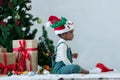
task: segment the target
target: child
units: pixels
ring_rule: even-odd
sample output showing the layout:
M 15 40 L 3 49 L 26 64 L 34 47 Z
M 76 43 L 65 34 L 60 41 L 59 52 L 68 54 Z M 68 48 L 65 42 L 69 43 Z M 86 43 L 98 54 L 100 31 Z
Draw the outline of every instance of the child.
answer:
M 72 21 L 68 21 L 66 18 L 62 17 L 61 18 L 61 19 L 55 16 L 50 16 L 48 20 L 48 24 L 47 22 L 46 26 L 50 25 L 50 27 L 54 28 L 55 34 L 59 36 L 60 38 L 60 40 L 59 40 L 55 49 L 55 53 L 52 57 L 52 64 L 53 72 L 56 74 L 67 74 L 78 73 L 82 73 L 86 74 L 91 73 L 97 73 L 104 72 L 113 71 L 113 69 L 110 69 L 105 66 L 101 63 L 99 63 L 97 64 L 95 69 L 91 70 L 86 70 L 81 67 L 78 65 L 71 63 L 73 62 L 72 58 L 77 58 L 78 54 L 76 53 L 72 53 L 70 48 L 67 44 L 67 41 L 71 41 L 73 39 L 74 35 L 73 33 L 74 33 L 73 23 Z

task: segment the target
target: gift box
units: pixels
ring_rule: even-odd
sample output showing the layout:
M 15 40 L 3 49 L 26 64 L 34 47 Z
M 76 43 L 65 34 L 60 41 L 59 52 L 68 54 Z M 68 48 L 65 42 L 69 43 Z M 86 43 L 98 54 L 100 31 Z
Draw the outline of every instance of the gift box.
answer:
M 2 48 L 1 46 L 0 51 L 0 53 L 7 52 L 7 48 Z
M 16 55 L 16 59 L 18 60 L 16 60 L 20 67 L 22 67 L 22 71 L 27 71 L 25 70 L 30 71 L 37 71 L 38 69 L 38 55 L 37 44 L 37 40 L 13 40 L 13 53 L 17 54 Z
M 0 74 L 7 74 L 8 70 L 9 71 L 15 70 L 16 60 L 15 54 L 11 53 L 9 53 L 3 52 L 5 53 L 0 53 Z

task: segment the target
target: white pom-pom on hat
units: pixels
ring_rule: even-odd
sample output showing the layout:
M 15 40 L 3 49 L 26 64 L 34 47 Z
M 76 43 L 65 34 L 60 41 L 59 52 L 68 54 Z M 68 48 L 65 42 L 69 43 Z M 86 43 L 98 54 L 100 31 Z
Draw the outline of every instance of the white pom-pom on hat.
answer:
M 45 27 L 48 27 L 46 28 L 50 27 L 51 23 L 50 21 L 49 21 L 45 23 Z

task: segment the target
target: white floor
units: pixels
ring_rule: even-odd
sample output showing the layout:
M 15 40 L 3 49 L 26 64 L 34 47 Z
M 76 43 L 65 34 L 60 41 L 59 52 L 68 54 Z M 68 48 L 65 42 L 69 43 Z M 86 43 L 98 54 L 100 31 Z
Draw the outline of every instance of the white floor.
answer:
M 53 74 L 39 75 L 30 76 L 26 75 L 14 75 L 7 77 L 0 77 L 0 80 L 120 80 L 120 72 L 105 72 L 107 73 L 93 74 L 60 74 L 62 75 Z

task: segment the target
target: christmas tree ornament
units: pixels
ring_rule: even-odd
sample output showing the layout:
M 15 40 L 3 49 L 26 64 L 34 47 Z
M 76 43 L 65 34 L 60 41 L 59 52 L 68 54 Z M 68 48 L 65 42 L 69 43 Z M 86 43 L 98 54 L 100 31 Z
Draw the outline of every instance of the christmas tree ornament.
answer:
M 50 71 L 50 67 L 47 65 L 44 66 L 44 67 L 46 70 Z
M 38 18 L 37 21 L 38 24 L 41 24 L 42 23 L 42 19 Z
M 39 73 L 38 71 L 39 74 L 43 74 L 44 68 L 39 69 Z
M 19 26 L 20 24 L 20 20 L 16 20 L 16 25 Z
M 44 69 L 43 74 L 50 74 L 50 72 L 48 70 Z
M 23 73 L 24 75 L 28 74 L 28 71 L 24 71 Z
M 12 74 L 15 75 L 15 71 L 13 69 Z
M 20 75 L 24 73 L 21 71 L 22 72 L 18 71 L 12 71 L 13 75 Z
M 10 76 L 14 74 L 10 71 L 9 70 L 7 75 Z
M 30 71 L 29 73 L 28 71 L 28 76 L 34 76 L 36 74 L 32 71 Z
M 16 20 L 19 20 L 20 19 L 20 15 L 17 13 L 15 17 Z
M 8 24 L 2 20 L 1 22 L 0 20 L 0 25 L 5 26 Z
M 44 54 L 47 56 L 49 56 L 49 53 L 47 52 Z
M 19 70 L 17 75 L 19 75 L 23 74 L 23 72 L 19 72 Z

